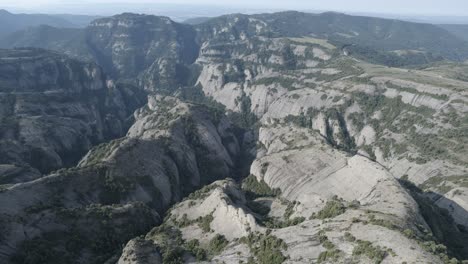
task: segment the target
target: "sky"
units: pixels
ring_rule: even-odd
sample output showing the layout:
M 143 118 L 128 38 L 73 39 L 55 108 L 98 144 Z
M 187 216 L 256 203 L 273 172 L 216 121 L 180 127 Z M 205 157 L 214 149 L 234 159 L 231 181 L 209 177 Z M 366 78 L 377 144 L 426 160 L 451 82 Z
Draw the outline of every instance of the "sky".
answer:
M 133 12 L 141 9 L 146 6 L 148 9 L 155 8 L 160 4 L 164 3 L 173 5 L 180 4 L 187 6 L 194 7 L 198 6 L 203 8 L 212 7 L 239 9 L 262 9 L 303 10 L 331 11 L 350 12 L 379 13 L 410 15 L 464 16 L 468 16 L 468 0 L 233 0 L 229 1 L 221 0 L 0 0 L 0 10 L 2 8 L 14 11 L 53 13 L 69 13 L 75 11 L 81 13 L 95 14 L 101 12 L 119 12 L 123 9 Z

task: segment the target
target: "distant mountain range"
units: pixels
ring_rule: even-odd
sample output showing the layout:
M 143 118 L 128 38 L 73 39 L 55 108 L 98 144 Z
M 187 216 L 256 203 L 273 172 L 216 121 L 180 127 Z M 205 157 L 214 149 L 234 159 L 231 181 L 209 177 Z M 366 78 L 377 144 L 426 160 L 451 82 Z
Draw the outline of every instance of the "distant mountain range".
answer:
M 29 27 L 41 25 L 46 25 L 55 27 L 60 28 L 78 28 L 87 26 L 90 22 L 99 16 L 68 15 L 64 14 L 60 15 L 32 14 L 14 14 L 0 8 L 0 38 L 12 33 L 16 31 L 27 29 Z
M 448 24 L 444 25 L 440 25 L 440 27 L 441 27 L 463 39 L 468 41 L 468 25 L 456 24 Z
M 468 60 L 468 42 L 458 33 L 448 28 L 444 28 L 430 24 L 407 22 L 398 20 L 359 16 L 353 16 L 332 12 L 317 14 L 289 11 L 276 13 L 252 15 L 235 14 L 212 18 L 201 18 L 189 20 L 183 24 L 171 21 L 174 29 L 184 28 L 185 32 L 179 32 L 179 38 L 194 38 L 194 31 L 198 32 L 198 38 L 202 38 L 212 30 L 219 30 L 233 23 L 237 23 L 233 32 L 225 32 L 235 34 L 243 29 L 249 35 L 258 35 L 258 29 L 252 26 L 252 21 L 262 21 L 263 35 L 270 37 L 301 37 L 305 36 L 326 39 L 359 58 L 370 62 L 392 66 L 399 66 L 421 64 L 446 59 L 460 61 Z M 64 52 L 75 57 L 87 58 L 103 56 L 96 53 L 96 47 L 89 47 L 89 40 L 98 38 L 95 31 L 97 25 L 105 21 L 95 20 L 91 25 L 85 28 L 76 28 L 63 29 L 63 26 L 42 26 L 23 29 L 0 39 L 0 47 L 6 48 L 21 47 L 36 47 Z M 134 16 L 138 16 L 139 25 L 144 25 L 144 20 L 154 20 L 155 16 L 135 15 L 128 13 L 119 16 L 128 20 Z M 134 38 L 135 43 L 141 42 L 139 35 Z M 142 31 L 147 31 L 148 27 L 142 27 Z M 167 34 L 175 34 L 171 31 Z M 122 32 L 126 34 L 132 32 Z

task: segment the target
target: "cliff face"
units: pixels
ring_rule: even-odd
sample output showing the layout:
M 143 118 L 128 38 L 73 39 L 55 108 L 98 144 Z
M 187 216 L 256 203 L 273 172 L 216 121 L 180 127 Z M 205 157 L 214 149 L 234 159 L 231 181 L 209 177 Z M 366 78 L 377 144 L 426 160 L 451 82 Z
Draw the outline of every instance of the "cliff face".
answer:
M 123 14 L 114 17 L 95 20 L 86 30 L 86 41 L 89 51 L 93 56 L 114 78 L 127 79 L 132 79 L 139 77 L 146 80 L 145 89 L 173 89 L 178 86 L 184 66 L 193 63 L 198 53 L 197 45 L 194 41 L 195 33 L 191 27 L 173 22 L 170 18 L 130 14 Z
M 10 51 L 2 50 L 0 60 L 0 90 L 1 102 L 0 117 L 2 121 L 1 138 L 1 163 L 11 165 L 2 165 L 2 183 L 18 182 L 25 178 L 37 177 L 38 173 L 46 173 L 59 168 L 73 166 L 92 146 L 104 141 L 121 136 L 125 133 L 126 127 L 125 120 L 131 113 L 131 103 L 128 108 L 123 97 L 128 91 L 124 87 L 119 88 L 106 78 L 101 69 L 93 63 L 84 63 L 53 53 L 40 50 L 32 50 L 24 49 Z M 24 169 L 28 170 L 27 176 L 14 179 L 15 175 Z

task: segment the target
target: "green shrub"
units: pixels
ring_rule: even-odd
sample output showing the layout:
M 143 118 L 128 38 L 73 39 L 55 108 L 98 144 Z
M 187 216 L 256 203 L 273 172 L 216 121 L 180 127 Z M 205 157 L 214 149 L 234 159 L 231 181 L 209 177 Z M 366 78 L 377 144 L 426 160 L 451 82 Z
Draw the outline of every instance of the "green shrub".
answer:
M 115 204 L 120 203 L 121 200 L 125 198 L 128 193 L 135 188 L 135 178 L 131 177 L 115 176 L 111 174 L 107 174 L 103 175 L 99 175 L 100 182 L 103 188 L 99 196 L 102 204 Z
M 180 228 L 186 227 L 192 225 L 197 220 L 192 220 L 188 219 L 187 214 L 183 214 L 183 215 L 180 220 L 174 219 L 173 218 L 174 225 Z
M 173 247 L 175 248 L 166 248 L 166 249 L 162 251 L 162 255 L 163 263 L 168 264 L 182 264 L 184 263 L 183 256 L 183 249 L 182 249 L 178 247 Z
M 210 228 L 211 222 L 212 222 L 214 218 L 212 214 L 210 214 L 205 216 L 197 219 L 199 227 L 206 233 L 211 231 L 211 226 Z
M 231 121 L 231 122 L 238 126 L 238 127 L 246 129 L 252 129 L 255 124 L 256 124 L 258 120 L 256 115 L 255 114 L 251 112 L 251 101 L 250 97 L 246 95 L 244 91 L 242 91 L 242 95 L 235 99 L 236 105 L 239 105 L 240 111 L 240 113 L 236 112 L 229 112 L 228 118 L 229 117 Z
M 206 198 L 209 194 L 211 190 L 215 189 L 217 186 L 213 184 L 209 185 L 207 185 L 200 189 L 192 193 L 185 199 L 183 200 L 198 200 Z
M 297 79 L 285 77 L 267 77 L 269 78 L 264 78 L 256 80 L 253 84 L 256 85 L 263 85 L 268 86 L 274 84 L 279 84 L 280 86 L 289 90 L 294 90 L 294 89 L 293 85 L 296 80 Z
M 246 243 L 256 260 L 251 263 L 266 264 L 279 264 L 283 263 L 287 258 L 282 254 L 281 250 L 286 250 L 287 246 L 284 241 L 270 234 L 265 234 L 257 233 L 253 234 L 251 233 L 246 237 L 242 237 L 240 240 L 241 243 Z
M 272 189 L 262 180 L 261 179 L 260 183 L 254 175 L 250 175 L 242 181 L 242 188 L 246 193 L 247 198 L 252 199 L 254 199 L 260 197 L 273 197 L 277 196 L 281 193 L 280 189 Z
M 207 255 L 206 251 L 202 248 L 201 248 L 198 240 L 196 239 L 195 239 L 188 241 L 185 245 L 185 247 L 189 253 L 190 253 L 195 257 L 197 261 L 203 261 L 207 259 Z
M 357 240 L 357 244 L 354 248 L 353 251 L 353 255 L 358 256 L 364 255 L 368 257 L 369 259 L 373 260 L 375 264 L 377 264 L 381 263 L 388 253 L 379 246 L 373 246 L 371 242 L 367 241 L 359 240 Z
M 331 249 L 333 250 L 328 250 L 320 253 L 320 254 L 317 260 L 317 263 L 329 262 L 334 263 L 339 259 L 343 252 L 338 249 Z
M 349 232 L 345 232 L 345 233 L 344 237 L 346 241 L 351 242 L 353 242 L 357 239 Z
M 362 149 L 369 154 L 369 159 L 373 161 L 376 161 L 376 156 L 374 151 L 373 150 L 372 146 L 368 145 L 364 145 L 363 144 Z
M 314 213 L 311 217 L 311 219 L 322 219 L 333 218 L 344 213 L 346 210 L 346 208 L 342 201 L 336 198 L 333 199 L 327 202 L 323 209 L 318 212 L 319 213 Z
M 338 249 L 336 249 L 335 245 L 331 242 L 325 234 L 323 230 L 319 232 L 319 242 L 321 243 L 323 247 L 327 249 L 326 251 L 320 253 L 319 257 L 318 258 L 317 263 L 321 263 L 327 261 L 336 262 L 338 259 L 342 254 L 342 252 Z
M 208 251 L 209 251 L 211 255 L 216 255 L 222 252 L 229 242 L 227 240 L 223 235 L 217 234 L 210 240 L 209 244 L 209 248 Z
M 276 229 L 277 228 L 285 228 L 290 226 L 294 226 L 299 224 L 305 221 L 305 218 L 303 217 L 296 217 L 292 219 L 288 219 L 284 221 L 280 221 L 275 218 L 267 218 L 262 221 L 262 224 L 267 227 Z
M 387 228 L 391 230 L 398 230 L 399 228 L 399 227 L 391 222 L 391 221 L 383 219 L 379 219 L 375 217 L 375 215 L 371 214 L 373 215 L 369 215 L 369 220 L 368 218 L 370 224 L 381 226 Z
M 284 216 L 285 219 L 289 219 L 290 217 L 294 212 L 294 208 L 297 202 L 296 201 L 292 202 L 289 201 L 285 199 L 284 200 L 287 204 L 287 208 L 285 209 Z
M 325 130 L 326 128 L 326 138 L 328 143 L 333 146 L 339 149 L 354 155 L 356 152 L 356 146 L 354 138 L 349 133 L 342 109 L 337 109 L 333 108 L 325 111 L 326 121 L 327 119 Z M 329 120 L 337 120 L 339 127 L 338 133 L 335 133 L 334 129 L 330 126 Z
M 181 231 L 167 224 L 164 224 L 154 228 L 147 234 L 146 239 L 150 239 L 156 242 L 163 259 L 163 263 L 180 264 L 184 263 L 183 258 L 184 248 L 180 247 L 184 244 L 183 241 Z

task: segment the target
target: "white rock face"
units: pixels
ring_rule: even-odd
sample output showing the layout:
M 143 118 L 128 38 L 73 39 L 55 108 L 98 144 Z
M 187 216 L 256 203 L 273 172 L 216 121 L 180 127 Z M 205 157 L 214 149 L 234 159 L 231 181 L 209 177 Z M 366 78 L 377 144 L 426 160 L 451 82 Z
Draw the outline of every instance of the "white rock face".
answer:
M 370 145 L 374 143 L 376 139 L 376 133 L 374 129 L 370 126 L 365 126 L 360 133 L 360 134 L 358 138 L 357 143 L 358 146 L 365 145 Z
M 272 126 L 260 129 L 259 139 L 267 150 L 267 155 L 255 160 L 251 168 L 251 173 L 264 181 L 273 188 L 281 188 L 283 198 L 293 201 L 298 200 L 308 213 L 320 210 L 328 199 L 336 195 L 348 201 L 359 201 L 361 205 L 386 213 L 398 215 L 404 219 L 418 211 L 417 206 L 386 169 L 364 157 L 357 155 L 350 158 L 344 153 L 332 149 L 321 139 L 307 130 L 294 127 L 284 128 Z
M 202 201 L 191 206 L 191 201 L 181 202 L 176 208 L 171 211 L 171 215 L 178 221 L 184 214 L 190 220 L 192 220 L 212 214 L 213 220 L 210 224 L 210 228 L 216 233 L 224 236 L 229 240 L 237 239 L 248 235 L 250 231 L 263 230 L 257 224 L 254 217 L 243 208 L 245 201 L 244 195 L 232 181 L 220 181 L 213 184 L 216 188 Z M 191 232 L 187 231 L 183 233 L 186 240 L 197 238 Z M 234 196 L 235 202 L 230 198 Z

